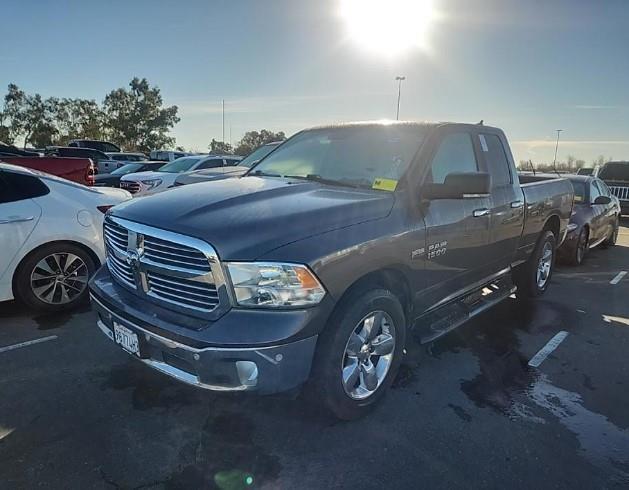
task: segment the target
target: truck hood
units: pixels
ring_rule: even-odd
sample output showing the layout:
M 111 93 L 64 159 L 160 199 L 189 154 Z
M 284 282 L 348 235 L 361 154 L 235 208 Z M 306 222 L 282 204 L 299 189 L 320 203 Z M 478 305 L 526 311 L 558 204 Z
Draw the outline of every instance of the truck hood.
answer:
M 165 172 L 151 171 L 145 171 L 141 172 L 136 172 L 127 174 L 122 176 L 121 179 L 123 181 L 134 181 L 154 179 L 161 178 L 163 179 L 165 175 L 178 175 L 176 174 L 169 174 Z
M 277 178 L 251 177 L 206 182 L 175 188 L 163 193 L 124 203 L 111 211 L 114 216 L 201 239 L 212 244 L 222 260 L 253 260 L 278 247 L 340 228 L 367 221 L 383 218 L 389 214 L 394 203 L 394 194 L 387 192 L 326 186 L 317 183 Z

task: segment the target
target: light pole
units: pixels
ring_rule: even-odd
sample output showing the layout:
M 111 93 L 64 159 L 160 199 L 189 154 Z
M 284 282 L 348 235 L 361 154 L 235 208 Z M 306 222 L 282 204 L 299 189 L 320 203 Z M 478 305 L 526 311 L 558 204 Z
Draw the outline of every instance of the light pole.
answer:
M 559 140 L 560 134 L 563 130 L 562 129 L 558 129 L 556 130 L 557 134 L 556 145 L 554 159 L 553 165 L 555 169 L 556 167 L 556 162 L 558 147 Z
M 226 141 L 225 140 L 225 102 L 223 98 L 222 100 L 222 142 Z
M 401 91 L 401 82 L 405 80 L 405 76 L 396 76 L 395 80 L 398 81 L 398 90 L 397 107 L 396 120 L 399 120 L 400 105 Z

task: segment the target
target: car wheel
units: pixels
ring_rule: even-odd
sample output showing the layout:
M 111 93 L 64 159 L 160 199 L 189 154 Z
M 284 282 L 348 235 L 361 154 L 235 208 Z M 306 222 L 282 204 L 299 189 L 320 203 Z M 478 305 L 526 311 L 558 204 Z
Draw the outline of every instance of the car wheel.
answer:
M 589 234 L 587 229 L 583 228 L 580 233 L 578 237 L 577 242 L 574 253 L 571 259 L 571 263 L 578 266 L 582 264 L 586 254 L 589 249 Z
M 602 248 L 607 248 L 616 245 L 617 239 L 618 237 L 620 221 L 617 217 L 612 231 L 610 235 L 602 244 Z
M 517 295 L 520 297 L 537 297 L 543 295 L 547 289 L 551 279 L 555 263 L 556 241 L 554 234 L 551 231 L 545 230 L 540 238 L 529 260 L 515 271 L 514 277 L 518 290 Z
M 343 301 L 320 337 L 315 357 L 311 387 L 316 399 L 320 400 L 327 409 L 340 419 L 349 420 L 362 416 L 381 399 L 392 382 L 399 368 L 404 350 L 406 331 L 406 321 L 401 303 L 393 293 L 384 289 L 374 289 L 353 294 Z
M 88 295 L 87 283 L 96 268 L 93 260 L 87 252 L 77 246 L 67 243 L 56 243 L 41 247 L 26 257 L 17 269 L 14 282 L 16 295 L 22 302 L 34 309 L 53 312 L 72 308 L 86 299 Z

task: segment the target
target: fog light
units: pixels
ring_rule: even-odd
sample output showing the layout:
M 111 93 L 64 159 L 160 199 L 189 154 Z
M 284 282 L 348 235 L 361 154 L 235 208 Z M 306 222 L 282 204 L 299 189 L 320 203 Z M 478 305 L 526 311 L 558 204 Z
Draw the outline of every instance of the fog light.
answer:
M 257 383 L 258 373 L 258 369 L 256 363 L 251 361 L 236 361 L 236 367 L 238 375 L 241 385 L 250 386 L 255 386 Z

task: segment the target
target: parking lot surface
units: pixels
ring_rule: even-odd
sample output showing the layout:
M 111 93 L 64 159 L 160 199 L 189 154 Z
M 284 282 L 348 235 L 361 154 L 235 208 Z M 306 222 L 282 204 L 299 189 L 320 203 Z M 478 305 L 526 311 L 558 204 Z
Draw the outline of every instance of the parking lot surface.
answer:
M 629 220 L 623 220 L 618 246 L 608 250 L 593 250 L 581 268 L 559 266 L 544 298 L 526 303 L 511 299 L 426 347 L 412 343 L 393 389 L 371 415 L 349 424 L 324 416 L 301 397 L 212 394 L 189 387 L 154 372 L 120 351 L 96 327 L 94 314 L 88 306 L 77 312 L 51 316 L 31 314 L 15 303 L 0 305 L 0 487 L 9 488 L 386 488 L 629 488 L 629 275 L 618 276 L 629 269 Z

